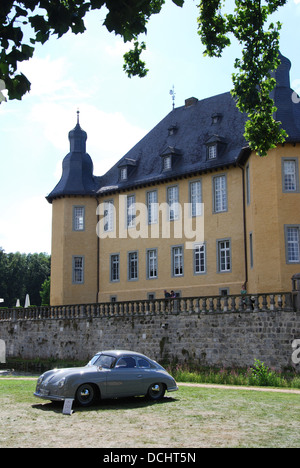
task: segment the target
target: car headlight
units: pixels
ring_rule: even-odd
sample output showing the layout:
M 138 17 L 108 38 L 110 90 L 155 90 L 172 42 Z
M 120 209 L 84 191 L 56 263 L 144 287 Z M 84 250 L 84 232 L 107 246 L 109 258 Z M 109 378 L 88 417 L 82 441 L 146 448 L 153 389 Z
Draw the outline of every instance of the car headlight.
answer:
M 43 374 L 38 378 L 37 383 L 37 385 L 40 385 L 42 383 L 44 376 L 44 374 Z
M 65 382 L 65 378 L 64 378 L 60 380 L 57 385 L 58 385 L 58 388 L 62 388 L 64 386 Z

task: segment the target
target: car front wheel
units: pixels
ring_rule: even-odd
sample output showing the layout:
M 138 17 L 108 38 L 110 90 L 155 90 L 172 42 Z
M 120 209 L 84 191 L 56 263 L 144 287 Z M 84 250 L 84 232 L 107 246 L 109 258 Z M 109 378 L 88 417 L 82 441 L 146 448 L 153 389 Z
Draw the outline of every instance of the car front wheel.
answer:
M 82 406 L 86 407 L 91 405 L 95 402 L 96 396 L 96 392 L 94 387 L 90 384 L 83 384 L 77 389 L 76 394 L 76 402 L 81 406 Z
M 154 400 L 155 401 L 159 400 L 163 398 L 165 393 L 165 388 L 164 384 L 160 383 L 154 383 L 149 387 L 147 395 L 150 400 Z

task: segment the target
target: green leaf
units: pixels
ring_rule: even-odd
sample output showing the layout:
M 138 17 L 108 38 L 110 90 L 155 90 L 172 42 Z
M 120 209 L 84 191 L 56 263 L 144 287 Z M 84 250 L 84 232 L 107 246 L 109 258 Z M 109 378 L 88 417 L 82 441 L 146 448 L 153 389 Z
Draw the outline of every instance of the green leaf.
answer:
M 183 7 L 184 3 L 184 0 L 172 0 L 173 2 L 174 3 L 178 6 Z

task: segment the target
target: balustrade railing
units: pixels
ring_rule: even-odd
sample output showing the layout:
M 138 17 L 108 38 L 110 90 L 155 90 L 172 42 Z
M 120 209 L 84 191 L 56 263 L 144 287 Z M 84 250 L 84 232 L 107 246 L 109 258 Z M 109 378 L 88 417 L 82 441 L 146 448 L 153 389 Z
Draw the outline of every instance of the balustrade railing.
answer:
M 171 299 L 142 300 L 86 304 L 55 306 L 48 306 L 21 308 L 0 309 L 0 321 L 39 320 L 54 320 L 59 319 L 70 320 L 84 318 L 92 318 L 142 316 L 152 315 L 177 314 L 207 314 L 230 313 L 247 313 L 263 311 L 294 311 L 292 297 L 292 293 L 287 293 L 277 293 L 250 295 L 209 296 L 197 297 L 182 297 Z

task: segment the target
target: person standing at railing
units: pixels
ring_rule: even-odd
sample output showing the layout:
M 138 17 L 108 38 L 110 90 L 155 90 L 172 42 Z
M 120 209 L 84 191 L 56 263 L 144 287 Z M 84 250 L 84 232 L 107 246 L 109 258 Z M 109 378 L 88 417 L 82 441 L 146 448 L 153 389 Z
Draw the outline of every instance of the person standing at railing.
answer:
M 244 282 L 241 289 L 240 293 L 242 297 L 242 302 L 244 307 L 247 307 L 246 294 L 247 296 L 246 282 Z

